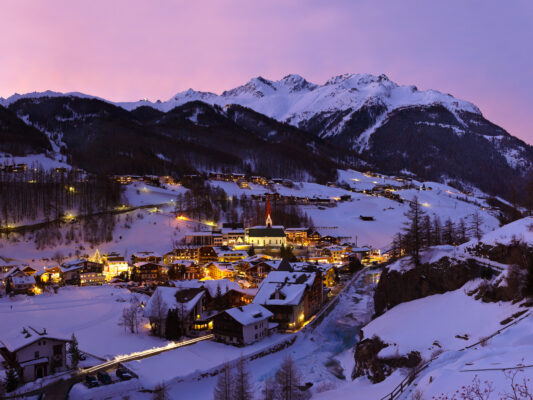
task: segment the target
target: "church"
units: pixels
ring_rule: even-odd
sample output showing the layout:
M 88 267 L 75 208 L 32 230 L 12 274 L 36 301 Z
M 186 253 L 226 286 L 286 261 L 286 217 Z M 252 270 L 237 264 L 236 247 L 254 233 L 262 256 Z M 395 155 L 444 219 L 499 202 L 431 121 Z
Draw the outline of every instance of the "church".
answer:
M 248 228 L 246 230 L 245 240 L 247 244 L 253 245 L 255 247 L 269 247 L 278 248 L 287 244 L 285 232 L 283 226 L 273 226 L 271 215 L 270 197 L 267 198 L 266 222 L 266 226 L 256 226 Z

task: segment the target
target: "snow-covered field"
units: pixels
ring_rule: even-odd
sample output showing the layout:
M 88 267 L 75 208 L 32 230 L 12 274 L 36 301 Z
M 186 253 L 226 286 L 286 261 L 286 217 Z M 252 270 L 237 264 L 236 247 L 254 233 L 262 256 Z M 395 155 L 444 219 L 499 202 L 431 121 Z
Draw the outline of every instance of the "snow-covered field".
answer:
M 74 333 L 80 344 L 80 349 L 104 358 L 164 345 L 168 342 L 149 335 L 148 328 L 143 326 L 140 334 L 132 334 L 125 332 L 124 327 L 118 325 L 122 311 L 131 295 L 126 289 L 119 289 L 110 285 L 93 287 L 68 287 L 60 288 L 57 294 L 42 294 L 34 297 L 20 295 L 10 298 L 5 297 L 0 299 L 0 338 L 4 335 L 13 330 L 17 331 L 28 325 L 38 328 L 46 328 L 48 332 L 68 338 Z

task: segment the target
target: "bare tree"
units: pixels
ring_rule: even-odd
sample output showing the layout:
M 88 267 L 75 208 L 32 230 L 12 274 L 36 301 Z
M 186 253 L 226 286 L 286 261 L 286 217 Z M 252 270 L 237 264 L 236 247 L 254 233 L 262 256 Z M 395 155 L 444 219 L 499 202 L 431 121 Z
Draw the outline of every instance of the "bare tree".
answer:
M 232 395 L 232 378 L 231 369 L 229 363 L 226 363 L 223 367 L 222 371 L 218 375 L 218 379 L 214 391 L 214 400 L 233 400 Z
M 138 333 L 138 329 L 141 322 L 142 313 L 142 309 L 140 306 L 140 302 L 136 296 L 132 296 L 130 299 L 130 303 L 123 310 L 122 316 L 119 322 L 119 325 L 123 325 L 125 329 L 129 329 L 131 333 Z
M 234 400 L 252 400 L 253 396 L 252 387 L 250 381 L 250 374 L 247 367 L 247 363 L 245 358 L 241 356 L 237 363 L 236 368 L 236 374 L 234 378 L 234 382 L 232 390 Z
M 264 384 L 262 391 L 262 400 L 275 400 L 276 390 L 276 386 L 274 381 L 272 377 L 269 377 L 265 379 Z
M 150 316 L 151 320 L 155 325 L 154 332 L 157 336 L 162 337 L 163 335 L 163 322 L 166 317 L 168 309 L 167 305 L 162 297 L 161 292 L 156 289 L 154 293 L 150 302 Z
M 470 231 L 473 236 L 478 240 L 480 240 L 483 234 L 483 232 L 481 228 L 481 226 L 483 222 L 482 218 L 478 211 L 475 212 L 475 213 L 471 215 Z
M 276 387 L 276 398 L 279 400 L 300 400 L 304 398 L 302 391 L 300 389 L 300 374 L 295 365 L 293 359 L 289 356 L 287 356 L 282 363 L 275 375 Z

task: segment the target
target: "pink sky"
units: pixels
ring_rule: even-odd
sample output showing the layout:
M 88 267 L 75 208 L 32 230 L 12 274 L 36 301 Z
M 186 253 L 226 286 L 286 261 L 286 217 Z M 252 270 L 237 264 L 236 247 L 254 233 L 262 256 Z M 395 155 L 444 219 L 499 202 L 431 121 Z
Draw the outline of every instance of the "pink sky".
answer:
M 237 86 L 256 76 L 278 79 L 290 73 L 297 73 L 316 83 L 323 83 L 331 76 L 348 72 L 385 74 L 400 84 L 413 84 L 422 89 L 436 89 L 476 103 L 487 118 L 528 142 L 533 144 L 533 114 L 530 110 L 533 100 L 533 2 L 529 0 L 500 1 L 496 0 L 327 0 L 224 0 L 203 1 L 157 0 L 146 1 L 128 0 L 34 0 L 4 0 L 1 5 L 0 22 L 0 96 L 43 90 L 79 91 L 113 100 L 167 99 L 177 92 L 190 88 L 218 92 Z

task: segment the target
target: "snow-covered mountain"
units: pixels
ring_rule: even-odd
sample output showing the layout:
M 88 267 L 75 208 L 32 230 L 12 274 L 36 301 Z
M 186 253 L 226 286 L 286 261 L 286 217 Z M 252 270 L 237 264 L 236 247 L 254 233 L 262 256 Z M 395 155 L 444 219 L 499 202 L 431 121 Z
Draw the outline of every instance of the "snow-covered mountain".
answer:
M 330 115 L 346 112 L 338 123 L 327 125 L 320 133 L 321 138 L 341 133 L 344 126 L 357 111 L 366 106 L 381 106 L 388 112 L 403 107 L 413 106 L 442 105 L 452 112 L 465 111 L 481 115 L 480 110 L 473 104 L 433 90 L 420 91 L 414 86 L 401 86 L 391 81 L 384 75 L 377 76 L 368 74 L 346 74 L 333 77 L 322 85 L 311 83 L 299 75 L 291 74 L 275 82 L 261 77 L 254 78 L 244 85 L 225 91 L 220 95 L 208 92 L 199 92 L 191 89 L 177 94 L 167 101 L 153 103 L 145 100 L 131 103 L 117 103 L 121 106 L 129 110 L 145 105 L 152 106 L 164 112 L 187 102 L 197 100 L 223 106 L 230 104 L 237 104 L 251 108 L 256 111 L 273 118 L 300 127 L 317 115 Z M 364 137 L 368 141 L 369 132 Z
M 474 104 L 434 90 L 419 91 L 415 86 L 400 86 L 384 75 L 358 74 L 346 74 L 333 77 L 321 85 L 310 82 L 294 73 L 274 82 L 258 76 L 243 85 L 219 94 L 189 90 L 177 94 L 168 100 L 152 102 L 146 99 L 134 102 L 112 103 L 130 112 L 140 112 L 145 109 L 166 113 L 187 103 L 200 101 L 217 107 L 235 121 L 243 113 L 234 106 L 245 107 L 278 121 L 294 126 L 335 147 L 349 152 L 364 165 L 388 174 L 398 174 L 408 170 L 427 180 L 463 182 L 474 185 L 489 193 L 510 197 L 523 183 L 525 177 L 533 166 L 533 148 L 484 118 L 481 112 Z M 12 109 L 17 108 L 16 103 L 28 98 L 69 96 L 102 99 L 79 93 L 42 92 L 11 96 L 7 99 L 0 99 L 0 104 Z

